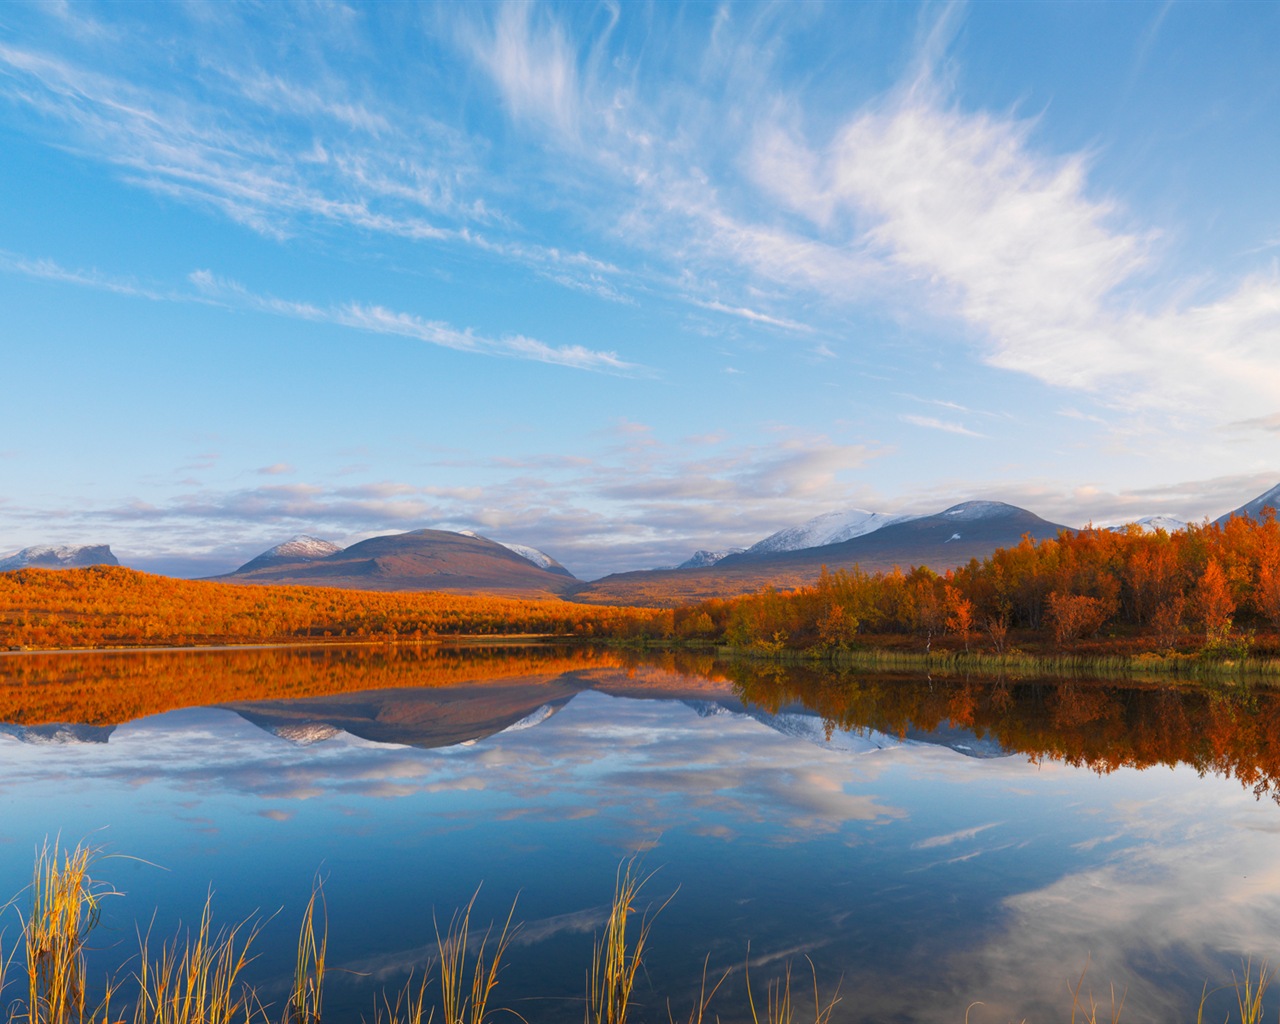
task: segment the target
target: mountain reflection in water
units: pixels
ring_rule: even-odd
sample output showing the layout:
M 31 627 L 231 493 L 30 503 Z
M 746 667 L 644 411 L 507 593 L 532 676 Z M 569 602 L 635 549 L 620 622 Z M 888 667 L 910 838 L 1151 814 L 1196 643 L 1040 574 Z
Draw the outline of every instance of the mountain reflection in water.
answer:
M 517 918 L 527 923 L 499 992 L 533 1024 L 577 1018 L 589 951 L 621 857 L 642 848 L 656 901 L 680 890 L 657 921 L 639 1021 L 688 1016 L 708 952 L 711 972 L 742 967 L 750 943 L 753 979 L 762 987 L 791 958 L 806 985 L 809 955 L 827 992 L 843 977 L 839 1020 L 960 1021 L 973 999 L 972 1024 L 1065 1017 L 1065 987 L 1091 957 L 1094 991 L 1127 990 L 1126 1020 L 1192 1018 L 1204 981 L 1225 981 L 1241 954 L 1273 958 L 1280 927 L 1280 813 L 1270 799 L 1277 777 L 1271 691 L 873 676 L 695 657 L 580 650 L 463 651 L 362 648 L 0 658 L 0 812 L 0 896 L 26 884 L 32 847 L 47 835 L 84 836 L 137 859 L 103 860 L 99 872 L 129 895 L 106 903 L 100 962 L 128 946 L 138 921 L 165 935 L 196 914 L 211 884 L 221 920 L 284 908 L 254 968 L 266 999 L 281 990 L 297 915 L 318 870 L 328 879 L 333 1021 L 369 1017 L 375 989 L 398 986 L 430 953 L 432 910 L 446 918 L 482 882 L 480 918 L 503 915 L 518 891 Z M 711 1008 L 725 1023 L 743 1019 L 746 1005 L 739 968 Z

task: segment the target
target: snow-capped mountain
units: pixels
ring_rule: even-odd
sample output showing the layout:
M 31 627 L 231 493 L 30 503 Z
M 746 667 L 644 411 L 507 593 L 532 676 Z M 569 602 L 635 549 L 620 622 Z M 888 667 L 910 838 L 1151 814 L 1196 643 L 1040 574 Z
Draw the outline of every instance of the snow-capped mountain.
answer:
M 1171 533 L 1186 529 L 1187 522 L 1172 516 L 1161 514 L 1157 514 L 1136 519 L 1124 524 L 1118 524 L 1107 527 L 1109 531 L 1118 533 L 1126 531 L 1129 525 L 1137 525 L 1146 533 L 1154 533 L 1160 530 Z
M 909 521 L 921 517 L 916 515 L 877 513 L 859 508 L 822 514 L 798 526 L 783 529 L 763 539 L 746 550 L 748 554 L 764 554 L 797 550 L 837 543 L 869 534 L 894 523 Z
M 236 572 L 242 572 L 280 565 L 315 561 L 325 558 L 342 550 L 340 546 L 331 542 L 307 535 L 298 535 L 265 551 L 240 567 Z
M 83 545 L 79 546 L 34 546 L 25 548 L 0 560 L 0 571 L 9 571 L 27 568 L 49 568 L 53 569 L 82 568 L 97 565 L 119 566 L 119 561 L 110 550 L 109 545 Z
M 711 566 L 729 555 L 741 553 L 744 549 L 740 548 L 732 548 L 721 551 L 713 551 L 702 549 L 697 550 L 691 557 L 674 567 L 678 569 L 703 568 Z
M 1263 507 L 1271 507 L 1280 510 L 1280 483 L 1276 486 L 1236 509 L 1227 513 L 1215 520 L 1215 524 L 1222 524 L 1233 516 L 1246 516 L 1256 519 L 1261 519 Z

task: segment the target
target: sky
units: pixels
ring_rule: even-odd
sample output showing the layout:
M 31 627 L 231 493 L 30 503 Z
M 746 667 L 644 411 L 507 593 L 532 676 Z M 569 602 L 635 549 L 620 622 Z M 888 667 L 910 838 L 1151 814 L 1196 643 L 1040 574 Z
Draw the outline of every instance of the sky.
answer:
M 1280 482 L 1280 5 L 1257 3 L 322 4 L 7 4 L 0 6 L 0 445 L 0 553 L 35 544 L 108 543 L 125 565 L 182 575 L 219 573 L 300 532 L 342 543 L 417 528 L 465 529 L 546 550 L 582 578 L 682 561 L 697 548 L 733 548 L 835 509 L 935 512 L 969 498 L 1009 501 L 1070 527 L 1165 513 L 1189 520 L 1219 516 Z

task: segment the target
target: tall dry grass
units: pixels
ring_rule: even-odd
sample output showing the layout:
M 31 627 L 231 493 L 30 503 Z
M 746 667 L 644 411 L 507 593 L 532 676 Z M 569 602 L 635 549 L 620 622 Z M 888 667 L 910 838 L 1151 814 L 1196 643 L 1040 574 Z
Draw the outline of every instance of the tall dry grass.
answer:
M 206 900 L 196 931 L 163 943 L 158 956 L 151 958 L 149 936 L 142 939 L 139 970 L 136 976 L 138 993 L 134 1007 L 133 1024 L 249 1024 L 259 1016 L 262 1009 L 253 990 L 241 979 L 245 969 L 252 961 L 251 948 L 261 932 L 261 924 L 249 921 L 215 931 L 212 919 L 212 898 Z
M 625 1024 L 632 1001 L 636 979 L 641 969 L 654 919 L 669 903 L 674 893 L 655 909 L 639 907 L 642 890 L 654 874 L 641 875 L 636 857 L 632 857 L 619 866 L 613 898 L 603 934 L 595 940 L 587 991 L 586 1024 Z M 629 928 L 630 921 L 638 913 L 639 918 L 634 929 Z
M 115 986 L 108 984 L 104 996 L 92 1006 L 88 1003 L 85 956 L 89 934 L 99 921 L 102 899 L 118 893 L 94 881 L 88 872 L 95 850 L 81 844 L 67 852 L 55 841 L 52 847 L 46 842 L 37 854 L 30 891 L 30 910 L 23 923 L 23 943 L 26 961 L 27 995 L 24 1008 L 10 1011 L 10 1018 L 33 1024 L 80 1024 L 97 1020 L 110 1021 L 110 1001 Z
M 326 969 L 328 926 L 327 909 L 321 880 L 316 878 L 300 926 L 291 994 L 285 1011 L 283 1024 L 319 1024 L 322 1018 L 323 988 Z M 317 937 L 316 919 L 317 909 L 320 914 L 320 929 Z
M 483 1024 L 490 1015 L 489 1002 L 497 983 L 504 956 L 519 926 L 513 929 L 514 901 L 500 932 L 494 937 L 492 923 L 488 926 L 470 962 L 469 972 L 468 939 L 473 908 L 479 893 L 478 888 L 466 907 L 455 912 L 444 935 L 435 927 L 439 955 L 441 1000 L 444 1024 Z
M 752 991 L 748 963 L 744 969 L 749 1008 L 753 1024 L 795 1024 L 797 1012 L 792 994 L 792 970 L 790 962 L 786 963 L 782 977 L 774 979 L 766 984 L 764 1015 L 761 1019 Z M 813 985 L 813 1024 L 829 1024 L 836 1007 L 841 1000 L 838 983 L 831 998 L 824 1002 L 820 995 L 817 971 L 811 959 L 807 957 L 812 975 Z

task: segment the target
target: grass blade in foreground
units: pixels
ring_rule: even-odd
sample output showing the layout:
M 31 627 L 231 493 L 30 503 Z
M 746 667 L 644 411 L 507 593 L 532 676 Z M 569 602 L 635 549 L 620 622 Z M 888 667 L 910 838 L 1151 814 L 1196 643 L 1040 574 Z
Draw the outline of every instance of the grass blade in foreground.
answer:
M 637 862 L 634 856 L 619 866 L 614 895 L 604 934 L 595 943 L 588 989 L 587 1024 L 625 1024 L 631 1002 L 635 981 L 641 966 L 653 921 L 674 897 L 674 893 L 653 912 L 646 908 L 642 914 L 634 939 L 628 943 L 628 917 L 637 912 L 637 904 L 644 885 L 653 877 L 653 873 L 642 877 L 637 872 Z

